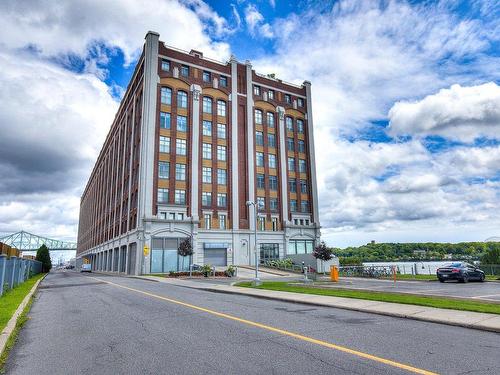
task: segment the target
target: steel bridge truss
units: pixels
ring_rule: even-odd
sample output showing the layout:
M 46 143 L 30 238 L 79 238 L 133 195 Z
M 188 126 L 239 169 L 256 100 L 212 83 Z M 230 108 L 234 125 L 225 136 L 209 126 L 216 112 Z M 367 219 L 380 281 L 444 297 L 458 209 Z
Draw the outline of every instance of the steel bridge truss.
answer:
M 48 249 L 52 251 L 75 250 L 77 249 L 77 244 L 73 242 L 69 242 L 61 241 L 39 236 L 23 231 L 15 233 L 1 237 L 0 236 L 0 241 L 8 245 L 21 251 L 36 251 L 43 245 L 47 246 Z

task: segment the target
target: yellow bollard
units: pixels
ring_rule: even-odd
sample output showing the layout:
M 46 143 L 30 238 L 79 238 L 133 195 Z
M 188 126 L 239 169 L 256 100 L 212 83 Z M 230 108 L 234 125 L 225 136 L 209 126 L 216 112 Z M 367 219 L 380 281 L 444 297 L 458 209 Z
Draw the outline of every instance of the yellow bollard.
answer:
M 339 280 L 339 271 L 337 266 L 331 266 L 330 269 L 330 277 L 332 282 L 338 282 Z

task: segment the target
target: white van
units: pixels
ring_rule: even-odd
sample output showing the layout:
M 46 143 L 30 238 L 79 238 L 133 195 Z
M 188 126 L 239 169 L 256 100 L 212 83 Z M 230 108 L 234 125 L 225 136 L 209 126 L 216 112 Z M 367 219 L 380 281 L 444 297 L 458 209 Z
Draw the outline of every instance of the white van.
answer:
M 91 269 L 91 264 L 82 264 L 80 272 L 92 272 Z

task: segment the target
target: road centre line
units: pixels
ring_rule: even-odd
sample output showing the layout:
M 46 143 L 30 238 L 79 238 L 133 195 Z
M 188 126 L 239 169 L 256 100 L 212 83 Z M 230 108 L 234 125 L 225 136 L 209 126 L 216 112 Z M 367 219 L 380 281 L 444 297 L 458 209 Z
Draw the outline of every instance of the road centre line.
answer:
M 223 318 L 266 330 L 277 333 L 303 341 L 332 349 L 383 364 L 412 372 L 412 373 L 428 375 L 436 375 L 436 373 L 394 361 L 366 353 L 306 336 L 252 321 L 244 319 L 231 315 L 219 312 L 177 300 L 165 297 L 152 293 L 129 287 L 95 277 L 89 276 L 90 277 L 116 287 L 131 291 L 172 303 L 200 311 Z

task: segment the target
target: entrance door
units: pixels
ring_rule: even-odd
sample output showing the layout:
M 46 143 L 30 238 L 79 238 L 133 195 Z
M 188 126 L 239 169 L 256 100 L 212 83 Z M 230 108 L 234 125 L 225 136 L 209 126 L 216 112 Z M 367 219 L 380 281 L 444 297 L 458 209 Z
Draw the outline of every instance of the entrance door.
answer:
M 225 248 L 205 248 L 204 251 L 204 264 L 209 264 L 213 266 L 226 266 L 227 264 L 227 249 Z

